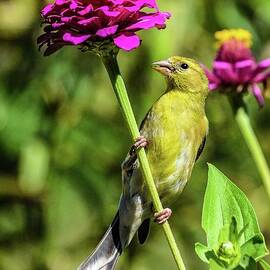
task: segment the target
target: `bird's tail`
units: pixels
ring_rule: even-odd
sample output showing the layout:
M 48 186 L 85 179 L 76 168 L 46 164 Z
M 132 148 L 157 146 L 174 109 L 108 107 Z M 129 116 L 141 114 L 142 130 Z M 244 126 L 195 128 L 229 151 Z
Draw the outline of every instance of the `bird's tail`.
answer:
M 77 270 L 111 270 L 115 269 L 116 264 L 119 256 L 120 256 L 122 251 L 119 232 L 119 214 L 117 213 L 112 223 L 100 242 L 96 248 L 90 256 L 79 266 Z

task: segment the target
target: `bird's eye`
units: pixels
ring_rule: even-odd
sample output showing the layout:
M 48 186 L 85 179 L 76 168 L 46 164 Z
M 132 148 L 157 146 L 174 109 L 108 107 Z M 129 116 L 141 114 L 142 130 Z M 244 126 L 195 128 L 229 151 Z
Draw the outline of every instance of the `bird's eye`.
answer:
M 188 69 L 189 68 L 188 64 L 184 63 L 182 63 L 181 66 L 182 69 Z

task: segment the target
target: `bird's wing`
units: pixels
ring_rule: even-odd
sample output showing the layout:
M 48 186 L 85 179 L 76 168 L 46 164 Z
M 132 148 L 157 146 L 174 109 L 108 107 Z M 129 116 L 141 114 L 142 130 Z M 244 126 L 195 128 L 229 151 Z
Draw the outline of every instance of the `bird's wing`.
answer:
M 130 186 L 138 185 L 141 182 L 141 178 L 138 183 L 134 178 L 134 183 L 131 183 L 131 182 L 134 172 L 138 172 L 137 171 L 139 164 L 136 153 L 133 146 L 132 146 L 127 155 L 121 167 L 122 167 L 123 191 L 123 192 L 126 196 L 131 190 L 135 190 Z M 140 130 L 140 134 L 146 137 L 147 140 L 147 135 L 145 131 L 144 130 L 144 126 L 147 120 L 148 116 L 151 111 L 152 107 L 146 115 L 142 122 L 141 122 L 139 130 Z M 128 195 L 132 196 L 131 194 Z M 137 178 L 139 177 L 134 177 Z
M 138 162 L 136 153 L 132 153 L 133 149 L 131 147 L 131 149 L 128 153 L 121 167 L 122 169 L 122 180 L 123 196 L 131 197 L 132 195 L 131 193 L 130 195 L 131 182 L 130 182 L 134 172 L 134 170 L 136 170 L 138 166 Z

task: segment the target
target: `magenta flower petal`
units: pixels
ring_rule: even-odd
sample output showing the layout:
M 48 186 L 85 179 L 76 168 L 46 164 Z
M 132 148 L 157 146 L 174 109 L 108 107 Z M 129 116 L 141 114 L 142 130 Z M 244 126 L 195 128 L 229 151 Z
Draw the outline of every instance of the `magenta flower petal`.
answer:
M 167 14 L 164 14 L 160 13 L 155 16 L 149 15 L 150 16 L 145 16 L 140 19 L 140 21 L 126 28 L 126 30 L 135 30 L 144 29 L 148 29 L 152 28 L 156 26 L 163 26 L 167 18 Z
M 71 1 L 68 0 L 56 0 L 55 4 L 56 2 L 56 5 L 62 5 L 67 3 Z
M 140 39 L 136 34 L 128 33 L 122 33 L 122 34 L 114 38 L 114 41 L 115 45 L 122 49 L 126 51 L 130 51 L 140 46 Z
M 144 5 L 149 6 L 147 7 L 158 9 L 158 7 L 155 0 L 142 0 L 137 2 L 144 2 Z
M 256 75 L 253 79 L 253 80 L 255 83 L 259 83 L 264 81 L 268 78 L 270 77 L 270 73 L 269 71 L 267 72 L 262 72 Z
M 253 84 L 252 84 L 251 88 L 252 92 L 260 106 L 263 107 L 264 105 L 264 98 L 262 94 L 262 91 L 256 83 L 255 83 Z
M 112 2 L 114 5 L 118 5 L 123 4 L 124 0 L 112 0 Z
M 70 9 L 75 10 L 78 8 L 78 3 L 76 1 L 72 0 L 70 4 Z
M 250 79 L 253 72 L 256 68 L 256 62 L 253 60 L 244 60 L 235 63 L 235 68 L 238 75 L 239 83 L 243 83 L 241 84 L 247 83 Z
M 54 23 L 51 25 L 53 29 L 57 29 L 60 28 L 60 27 L 65 25 L 65 23 L 63 22 L 57 23 L 59 22 L 55 23 Z
M 79 23 L 77 24 L 86 26 L 93 25 L 95 26 L 99 24 L 99 17 L 90 17 L 92 18 L 84 19 L 77 22 Z
M 93 10 L 93 8 L 92 4 L 89 4 L 89 5 L 85 7 L 85 8 L 78 12 L 78 14 L 82 16 L 86 15 Z
M 240 69 L 250 67 L 254 67 L 256 66 L 256 62 L 253 60 L 251 60 L 247 59 L 249 60 L 238 61 L 235 63 L 235 67 Z
M 110 36 L 111 36 L 117 32 L 118 26 L 119 25 L 113 25 L 115 26 L 111 26 L 100 29 L 96 32 L 96 35 L 103 38 Z
M 209 70 L 206 66 L 202 65 L 202 67 L 208 79 L 210 84 L 217 85 L 220 83 L 220 80 L 216 77 L 214 73 Z
M 270 66 L 270 58 L 266 58 L 268 59 L 265 59 L 259 62 L 258 64 L 258 68 L 263 68 L 261 69 L 269 68 Z
M 84 42 L 92 36 L 89 34 L 84 35 L 71 33 L 65 33 L 63 36 L 63 41 L 70 43 L 74 45 L 78 45 Z
M 105 16 L 111 17 L 115 17 L 119 15 L 121 13 L 118 11 L 111 11 L 108 6 L 104 6 L 99 8 L 98 7 L 97 11 L 101 11 L 103 12 Z
M 153 8 L 157 10 L 158 10 L 158 8 L 155 0 L 136 0 L 138 1 L 133 1 L 133 5 L 127 6 L 126 5 L 126 9 L 130 11 L 131 12 L 139 11 L 141 8 L 146 7 Z
M 214 74 L 222 81 L 226 84 L 235 83 L 237 83 L 239 78 L 238 79 L 238 74 L 236 73 L 233 65 L 229 63 L 220 61 L 215 61 L 214 64 Z
M 158 9 L 158 7 L 155 0 L 138 0 L 133 2 L 141 8 L 142 7 L 147 7 L 151 8 Z
M 41 12 L 42 16 L 45 16 L 53 10 L 54 5 L 53 4 L 49 4 L 43 8 Z
M 256 75 L 264 71 L 269 68 L 270 68 L 270 58 L 266 58 L 268 59 L 265 59 L 261 61 L 257 64 L 257 67 L 255 71 L 254 72 L 253 76 L 258 76 Z
M 220 85 L 221 84 L 217 83 L 209 82 L 209 90 L 212 91 L 217 89 Z
M 76 22 L 78 18 L 77 16 L 66 16 L 61 18 L 61 22 L 67 23 L 68 24 L 72 24 Z
M 214 68 L 226 70 L 227 69 L 232 69 L 232 64 L 227 62 L 221 61 L 214 61 Z

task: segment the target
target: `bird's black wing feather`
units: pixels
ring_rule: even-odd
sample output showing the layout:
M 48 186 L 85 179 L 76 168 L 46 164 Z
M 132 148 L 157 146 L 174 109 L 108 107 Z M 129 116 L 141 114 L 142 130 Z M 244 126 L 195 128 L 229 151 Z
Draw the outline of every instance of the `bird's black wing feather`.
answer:
M 149 218 L 145 220 L 144 220 L 142 224 L 140 226 L 137 233 L 139 243 L 142 244 L 144 244 L 149 234 L 150 228 L 150 218 Z
M 206 135 L 203 139 L 203 140 L 199 148 L 197 154 L 195 162 L 196 161 L 197 161 L 203 151 L 203 150 L 205 146 L 206 140 Z

